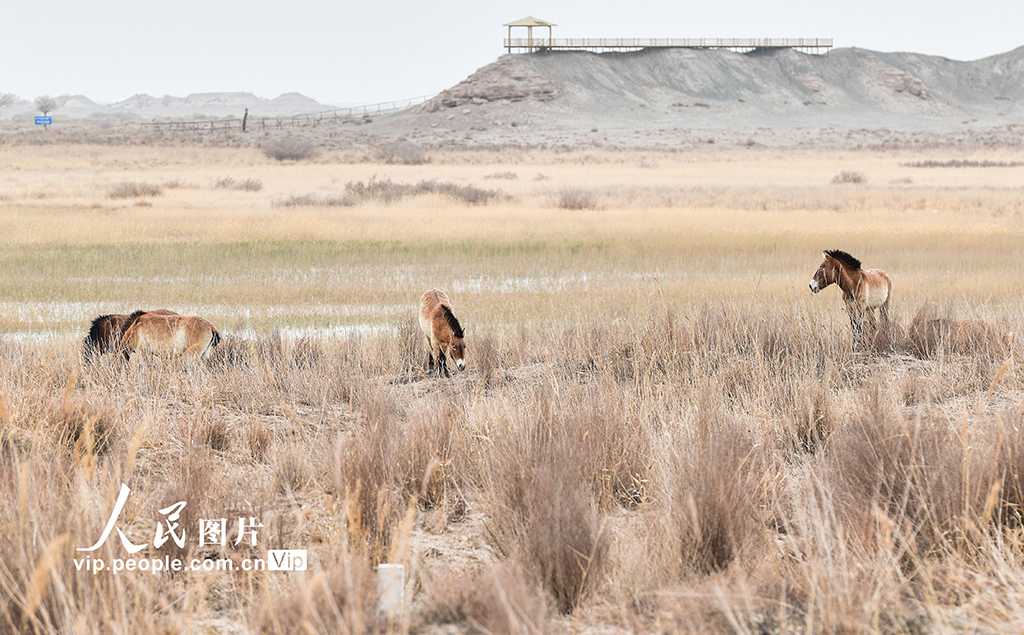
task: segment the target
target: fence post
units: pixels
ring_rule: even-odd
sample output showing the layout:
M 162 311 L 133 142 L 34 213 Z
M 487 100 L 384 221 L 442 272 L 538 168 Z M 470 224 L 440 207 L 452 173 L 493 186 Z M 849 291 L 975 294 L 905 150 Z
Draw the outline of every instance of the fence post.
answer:
M 377 609 L 380 616 L 391 621 L 398 621 L 402 615 L 404 601 L 405 569 L 405 564 L 379 564 L 377 570 L 377 583 L 379 599 Z

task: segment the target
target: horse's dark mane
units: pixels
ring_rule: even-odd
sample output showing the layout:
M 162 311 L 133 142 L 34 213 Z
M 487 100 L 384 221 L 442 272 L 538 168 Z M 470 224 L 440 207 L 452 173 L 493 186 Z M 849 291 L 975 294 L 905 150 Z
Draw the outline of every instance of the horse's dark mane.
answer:
M 144 310 L 136 310 L 128 316 L 128 318 L 126 321 L 122 330 L 122 334 L 127 332 L 128 330 L 139 317 L 147 312 Z
M 840 250 L 825 250 L 825 253 L 842 263 L 844 265 L 851 269 L 861 269 L 861 261 L 844 251 Z
M 449 326 L 453 332 L 455 338 L 464 338 L 464 333 L 462 327 L 449 307 L 444 305 L 441 305 L 445 317 Z

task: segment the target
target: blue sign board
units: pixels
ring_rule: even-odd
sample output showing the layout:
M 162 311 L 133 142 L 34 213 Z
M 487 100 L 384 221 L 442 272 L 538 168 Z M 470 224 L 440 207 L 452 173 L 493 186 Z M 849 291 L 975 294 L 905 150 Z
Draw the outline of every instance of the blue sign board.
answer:
M 35 119 L 35 125 L 52 125 L 52 117 L 48 116 L 36 116 Z

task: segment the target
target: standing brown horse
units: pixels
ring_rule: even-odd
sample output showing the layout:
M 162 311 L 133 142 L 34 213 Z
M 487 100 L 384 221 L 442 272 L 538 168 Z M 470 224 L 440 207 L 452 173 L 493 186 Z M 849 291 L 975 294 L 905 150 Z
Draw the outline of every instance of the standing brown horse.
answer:
M 447 295 L 438 289 L 433 289 L 422 295 L 419 316 L 419 323 L 427 341 L 428 349 L 428 374 L 433 372 L 436 364 L 442 376 L 450 376 L 446 361 L 448 357 L 454 360 L 459 371 L 465 369 L 465 352 L 464 331 L 455 316 Z
M 123 336 L 126 324 L 131 316 L 122 314 L 108 314 L 99 316 L 92 321 L 89 332 L 84 340 L 84 357 L 86 363 L 90 363 L 95 355 L 100 355 L 112 352 L 116 350 Z M 158 309 L 148 312 L 157 315 L 176 315 L 175 312 L 165 309 Z
M 126 360 L 130 360 L 131 355 L 136 352 L 149 352 L 164 356 L 175 356 L 194 355 L 205 360 L 209 358 L 213 348 L 221 342 L 221 336 L 209 321 L 197 316 L 163 315 L 152 312 L 137 311 L 130 316 L 125 325 L 120 345 Z
M 891 280 L 884 271 L 877 269 L 862 269 L 860 261 L 846 252 L 838 250 L 824 250 L 822 253 L 824 258 L 809 285 L 811 292 L 816 293 L 834 283 L 841 289 L 854 333 L 858 336 L 862 335 L 866 321 L 872 334 L 877 325 L 873 310 L 878 308 L 883 327 L 887 327 L 889 322 L 888 312 L 891 293 Z

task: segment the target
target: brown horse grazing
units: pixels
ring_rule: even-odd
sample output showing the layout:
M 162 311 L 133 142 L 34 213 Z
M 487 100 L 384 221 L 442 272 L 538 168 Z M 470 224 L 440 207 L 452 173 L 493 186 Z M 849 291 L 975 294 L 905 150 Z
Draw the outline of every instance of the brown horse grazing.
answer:
M 164 356 L 177 356 L 194 355 L 204 360 L 209 359 L 212 349 L 220 343 L 222 337 L 209 321 L 197 316 L 163 315 L 152 312 L 135 311 L 127 320 L 120 345 L 126 361 L 136 352 L 149 352 Z
M 841 289 L 854 333 L 859 336 L 863 333 L 864 325 L 867 321 L 872 334 L 877 326 L 873 310 L 878 308 L 883 327 L 887 327 L 889 323 L 888 311 L 891 293 L 891 280 L 884 271 L 877 269 L 862 269 L 860 261 L 846 252 L 838 250 L 824 250 L 822 253 L 824 258 L 809 285 L 811 292 L 816 293 L 834 283 Z
M 116 351 L 123 336 L 126 324 L 130 316 L 122 314 L 108 314 L 99 316 L 92 321 L 89 331 L 83 342 L 85 363 L 90 363 L 95 355 L 100 355 Z M 176 315 L 175 312 L 165 309 L 158 309 L 149 312 L 158 315 Z
M 419 314 L 419 323 L 426 338 L 429 350 L 428 355 L 428 374 L 435 370 L 435 362 L 443 376 L 450 376 L 447 364 L 447 358 L 453 359 L 459 371 L 465 369 L 465 352 L 464 331 L 455 316 L 447 295 L 442 291 L 433 288 L 422 296 Z

